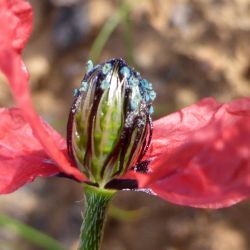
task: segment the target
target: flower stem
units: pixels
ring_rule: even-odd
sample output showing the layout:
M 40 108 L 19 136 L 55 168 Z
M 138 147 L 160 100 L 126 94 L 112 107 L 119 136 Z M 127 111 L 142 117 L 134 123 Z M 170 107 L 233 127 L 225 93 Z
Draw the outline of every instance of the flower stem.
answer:
M 107 209 L 109 204 L 113 197 L 116 192 L 115 190 L 111 190 L 103 189 L 95 187 L 86 184 L 84 185 L 85 193 L 85 209 L 83 221 L 81 228 L 80 241 L 79 250 L 98 250 L 100 249 L 103 232 Z

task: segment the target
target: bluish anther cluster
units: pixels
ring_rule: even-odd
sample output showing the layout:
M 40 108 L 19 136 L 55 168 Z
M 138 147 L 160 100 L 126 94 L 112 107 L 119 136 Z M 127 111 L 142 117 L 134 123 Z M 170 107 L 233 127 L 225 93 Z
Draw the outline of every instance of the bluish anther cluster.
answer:
M 131 110 L 137 109 L 142 99 L 143 99 L 148 107 L 149 113 L 152 114 L 154 110 L 153 111 L 152 102 L 156 99 L 156 94 L 153 88 L 151 83 L 141 77 L 140 73 L 129 67 L 127 65 L 122 59 L 112 59 L 102 64 L 94 66 L 93 62 L 90 59 L 86 64 L 86 76 L 83 80 L 79 89 L 75 89 L 73 93 L 75 97 L 88 90 L 88 79 L 92 73 L 97 70 L 100 77 L 100 84 L 99 86 L 103 91 L 108 89 L 111 83 L 107 80 L 107 76 L 112 73 L 114 69 L 114 65 L 118 65 L 119 75 L 121 82 L 126 80 L 128 84 L 127 87 L 131 89 L 132 96 L 130 99 L 130 106 Z
M 129 67 L 125 65 L 120 69 L 120 74 L 125 78 L 126 78 L 129 84 L 129 86 L 131 89 L 135 88 L 139 88 L 140 95 L 141 95 L 146 102 L 149 107 L 149 111 L 151 115 L 153 112 L 152 102 L 155 100 L 156 96 L 156 94 L 154 90 L 153 89 L 152 84 L 145 79 L 142 78 L 139 72 L 137 72 Z M 131 99 L 131 108 L 132 110 L 137 108 L 138 104 L 138 97 L 136 96 L 132 96 L 135 97 Z

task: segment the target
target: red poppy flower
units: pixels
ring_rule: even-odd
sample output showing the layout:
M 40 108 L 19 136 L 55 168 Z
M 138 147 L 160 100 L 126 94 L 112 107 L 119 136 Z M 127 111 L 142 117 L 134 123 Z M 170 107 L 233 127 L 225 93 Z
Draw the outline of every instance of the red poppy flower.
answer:
M 218 103 L 212 98 L 207 98 L 193 105 L 155 121 L 153 135 L 149 150 L 142 160 L 148 163 L 146 173 L 140 173 L 140 169 L 128 171 L 122 178 L 133 180 L 142 189 L 149 189 L 160 197 L 177 204 L 200 207 L 218 208 L 228 206 L 250 197 L 250 98 L 243 98 L 227 104 Z M 67 154 L 67 148 L 65 140 L 52 128 L 37 115 L 33 107 L 28 82 L 29 76 L 22 60 L 21 53 L 30 34 L 32 23 L 32 10 L 30 5 L 23 0 L 1 0 L 0 5 L 0 41 L 1 45 L 0 52 L 0 68 L 6 77 L 18 107 L 9 109 L 5 108 L 0 109 L 0 194 L 12 192 L 26 183 L 31 181 L 38 176 L 52 176 L 58 174 L 62 174 L 83 182 L 88 180 L 78 169 Z

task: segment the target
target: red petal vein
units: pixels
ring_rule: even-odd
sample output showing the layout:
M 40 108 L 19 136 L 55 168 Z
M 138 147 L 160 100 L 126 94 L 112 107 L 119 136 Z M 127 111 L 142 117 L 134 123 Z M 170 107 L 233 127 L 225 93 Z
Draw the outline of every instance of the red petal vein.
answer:
M 154 130 L 151 148 L 148 153 L 147 157 L 152 159 L 150 166 L 150 172 L 146 175 L 136 175 L 141 187 L 151 189 L 162 198 L 177 204 L 199 207 L 205 207 L 216 208 L 228 206 L 250 197 L 250 98 L 243 98 L 232 102 L 228 104 L 221 104 L 210 98 L 211 99 L 205 99 L 192 106 L 188 107 L 154 122 Z
M 49 176 L 57 174 L 59 171 L 54 162 L 47 156 L 38 140 L 34 136 L 31 127 L 24 119 L 20 110 L 15 108 L 9 109 L 2 108 L 0 111 L 0 184 L 0 194 L 12 192 L 26 183 L 31 181 L 38 176 Z M 55 130 L 45 124 L 47 133 L 57 141 L 60 148 L 65 148 L 65 142 Z

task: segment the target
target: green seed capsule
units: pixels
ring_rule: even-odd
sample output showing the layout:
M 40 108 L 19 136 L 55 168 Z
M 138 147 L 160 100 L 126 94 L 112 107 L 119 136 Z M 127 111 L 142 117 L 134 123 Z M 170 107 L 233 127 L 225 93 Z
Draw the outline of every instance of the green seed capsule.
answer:
M 92 63 L 88 62 L 88 69 L 81 86 L 75 93 L 75 100 L 72 107 L 68 123 L 68 134 L 67 134 L 69 154 L 72 158 L 79 169 L 96 185 L 103 186 L 113 179 L 123 175 L 127 171 L 139 163 L 146 152 L 151 138 L 152 128 L 150 115 L 152 111 L 152 102 L 155 97 L 155 93 L 152 89 L 152 85 L 142 78 L 139 73 L 128 67 L 122 59 L 113 59 L 103 64 L 89 67 Z

